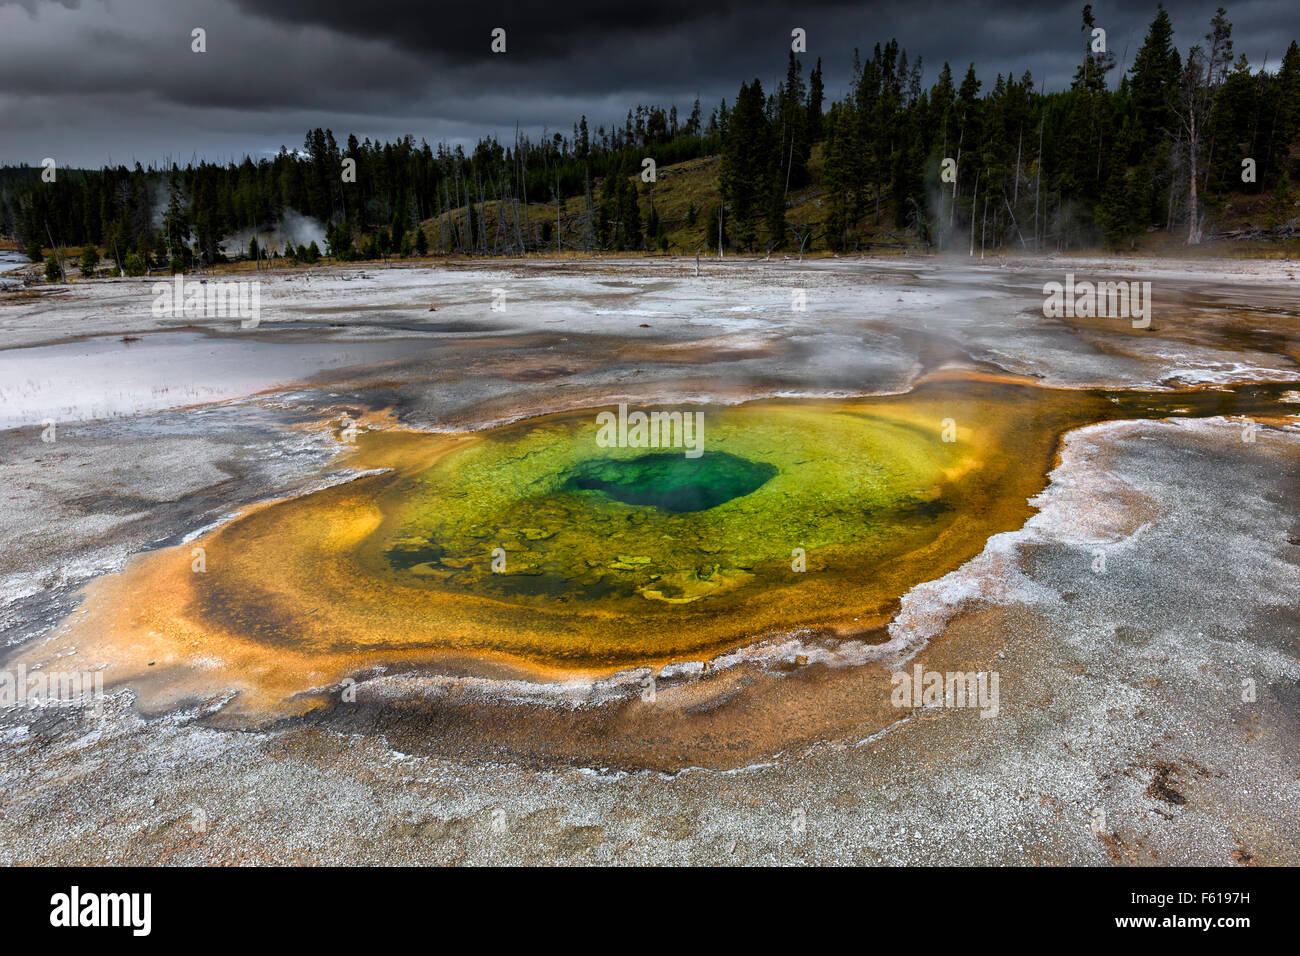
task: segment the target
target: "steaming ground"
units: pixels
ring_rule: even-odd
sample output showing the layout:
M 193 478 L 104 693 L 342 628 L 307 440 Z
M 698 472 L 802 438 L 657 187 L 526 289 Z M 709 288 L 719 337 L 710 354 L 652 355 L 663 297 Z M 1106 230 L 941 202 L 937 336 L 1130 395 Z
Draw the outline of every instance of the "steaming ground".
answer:
M 1222 420 L 1112 422 L 1071 433 L 1035 517 L 951 575 L 912 590 L 893 626 L 922 638 L 916 661 L 934 670 L 996 669 L 1002 677 L 999 717 L 981 720 L 978 710 L 903 710 L 891 729 L 864 739 L 849 729 L 726 772 L 539 766 L 476 751 L 458 760 L 413 754 L 402 738 L 434 729 L 380 714 L 369 724 L 293 723 L 263 734 L 215 730 L 197 707 L 146 721 L 118 694 L 102 718 L 75 712 L 0 710 L 0 860 L 7 862 L 783 862 L 1300 863 L 1300 696 L 1300 525 L 1293 499 L 1300 480 L 1299 404 L 1243 442 L 1241 423 Z M 0 386 L 15 427 L 0 433 L 0 476 L 8 503 L 0 528 L 0 627 L 6 647 L 37 640 L 78 606 L 77 587 L 146 548 L 175 544 L 247 503 L 300 492 L 340 472 L 325 422 L 387 407 L 408 427 L 477 428 L 524 415 L 619 400 L 659 402 L 902 392 L 921 376 L 953 369 L 1032 376 L 1054 386 L 1158 387 L 1299 378 L 1295 267 L 1288 264 L 1016 259 L 1005 265 L 893 259 L 703 263 L 699 279 L 693 262 L 523 263 L 302 272 L 263 279 L 261 327 L 241 332 L 238 322 L 153 317 L 147 280 L 108 280 L 0 298 Z M 1044 319 L 1041 285 L 1065 274 L 1151 280 L 1155 311 L 1149 332 L 1115 321 Z M 128 384 L 106 409 L 78 362 L 129 334 L 152 358 L 112 345 Z M 506 720 L 547 721 L 545 707 L 523 703 Z M 789 676 L 816 685 L 824 666 L 814 661 Z M 58 420 L 58 441 L 39 441 L 50 408 Z M 792 289 L 806 293 L 807 312 L 791 312 Z M 215 369 L 207 341 L 239 375 Z M 1096 548 L 1106 551 L 1106 572 L 1093 571 Z M 185 390 L 211 379 L 219 395 Z

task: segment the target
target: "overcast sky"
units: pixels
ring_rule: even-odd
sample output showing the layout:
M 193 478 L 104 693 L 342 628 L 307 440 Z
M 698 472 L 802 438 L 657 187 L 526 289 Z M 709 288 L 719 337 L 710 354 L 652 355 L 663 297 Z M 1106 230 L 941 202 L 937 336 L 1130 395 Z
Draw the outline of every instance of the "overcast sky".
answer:
M 590 0 L 517 3 L 471 0 L 452 3 L 393 0 L 0 0 L 0 163 L 39 163 L 49 155 L 65 166 L 258 156 L 301 146 L 306 129 L 318 126 L 380 140 L 404 136 L 469 144 L 488 132 L 511 141 L 516 124 L 533 135 L 547 128 L 567 134 L 583 112 L 591 127 L 620 121 L 636 102 L 676 105 L 684 120 L 698 94 L 708 114 L 722 96 L 732 102 L 740 81 L 758 76 L 767 91 L 783 75 L 793 27 L 807 30 L 806 70 L 821 56 L 829 97 L 837 96 L 848 82 L 853 52 L 896 37 L 912 58 L 923 55 L 927 88 L 946 59 L 959 77 L 972 59 L 987 87 L 998 73 L 1031 71 L 1040 89 L 1066 86 L 1081 56 L 1080 2 L 1017 0 L 866 0 L 846 2 L 739 0 Z M 1275 69 L 1289 41 L 1300 38 L 1300 0 L 1239 0 L 1226 4 L 1237 52 Z M 1156 8 L 1155 0 L 1099 0 L 1093 10 L 1117 57 L 1130 66 Z M 1181 51 L 1201 40 L 1219 0 L 1167 0 Z M 490 53 L 492 28 L 507 29 L 507 53 Z M 207 53 L 191 53 L 191 30 L 206 30 Z

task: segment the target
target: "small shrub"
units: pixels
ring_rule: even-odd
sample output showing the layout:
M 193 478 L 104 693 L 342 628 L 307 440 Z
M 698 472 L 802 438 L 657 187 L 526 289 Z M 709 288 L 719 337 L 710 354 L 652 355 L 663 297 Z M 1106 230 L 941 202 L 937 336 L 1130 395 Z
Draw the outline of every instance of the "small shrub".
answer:
M 141 256 L 133 252 L 127 254 L 124 260 L 123 269 L 128 276 L 135 277 L 143 276 L 147 268 L 145 263 Z

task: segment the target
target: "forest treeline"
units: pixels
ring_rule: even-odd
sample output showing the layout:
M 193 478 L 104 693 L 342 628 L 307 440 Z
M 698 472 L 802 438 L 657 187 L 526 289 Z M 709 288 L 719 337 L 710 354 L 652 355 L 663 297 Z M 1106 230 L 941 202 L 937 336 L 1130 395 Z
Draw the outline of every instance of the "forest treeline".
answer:
M 842 99 L 826 102 L 820 59 L 809 69 L 791 52 L 783 81 L 767 92 L 755 78 L 705 117 L 697 100 L 688 116 L 656 106 L 636 106 L 620 127 L 589 129 L 585 115 L 567 134 L 480 140 L 472 151 L 414 140 L 337 142 L 331 130 L 312 129 L 301 148 L 258 161 L 62 171 L 46 183 L 39 167 L 0 168 L 0 231 L 30 247 L 89 247 L 128 271 L 220 261 L 222 237 L 277 222 L 288 209 L 317 218 L 325 227 L 327 250 L 290 248 L 273 252 L 309 258 L 321 251 L 343 259 L 429 254 L 514 254 L 531 251 L 668 249 L 668 231 L 689 228 L 705 250 L 856 249 L 891 228 L 930 249 L 1125 247 L 1146 230 L 1165 229 L 1200 243 L 1232 194 L 1265 195 L 1272 227 L 1294 217 L 1297 136 L 1300 132 L 1300 47 L 1293 40 L 1271 74 L 1233 53 L 1232 25 L 1221 8 L 1196 42 L 1180 52 L 1169 13 L 1159 6 L 1134 61 L 1115 82 L 1116 56 L 1098 42 L 1091 6 L 1082 8 L 1078 66 L 1067 90 L 1043 92 L 1030 74 L 1000 76 L 986 89 L 970 63 L 959 78 L 947 62 L 927 88 L 922 63 L 892 40 L 853 60 L 851 87 Z M 717 156 L 717 190 L 670 223 L 662 215 L 642 163 L 650 157 L 658 167 Z

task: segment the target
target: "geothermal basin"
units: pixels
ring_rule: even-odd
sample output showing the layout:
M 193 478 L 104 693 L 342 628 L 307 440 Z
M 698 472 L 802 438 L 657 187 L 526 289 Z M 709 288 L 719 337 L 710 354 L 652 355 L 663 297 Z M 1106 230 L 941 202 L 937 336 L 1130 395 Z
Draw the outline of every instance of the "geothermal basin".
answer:
M 264 281 L 260 327 L 152 317 L 147 283 L 113 279 L 0 299 L 6 485 L 11 488 L 0 577 L 8 667 L 101 673 L 109 700 L 99 716 L 5 708 L 5 844 L 14 860 L 209 861 L 237 856 L 368 861 L 365 842 L 341 836 L 360 809 L 411 860 L 552 859 L 673 862 L 726 852 L 748 861 L 1296 862 L 1297 596 L 1300 379 L 1294 269 L 1285 263 L 1070 262 L 1070 271 L 1151 281 L 1151 325 L 1044 315 L 1042 287 L 1066 270 L 1048 259 L 985 267 L 944 259 L 711 263 L 701 276 L 674 260 L 468 264 L 278 273 Z M 996 710 L 897 702 L 897 674 L 914 669 L 999 676 Z M 633 409 L 698 423 L 698 443 L 615 441 L 601 426 Z M 223 821 L 194 841 L 175 828 L 193 804 Z M 54 821 L 85 835 L 68 854 L 38 843 Z M 812 840 L 789 840 L 790 806 L 816 822 Z M 499 811 L 515 822 L 505 838 L 485 825 Z M 807 312 L 790 311 L 791 288 L 807 289 Z M 1099 834 L 1089 823 L 1100 805 L 1115 824 Z M 494 288 L 509 290 L 505 312 L 492 308 Z

